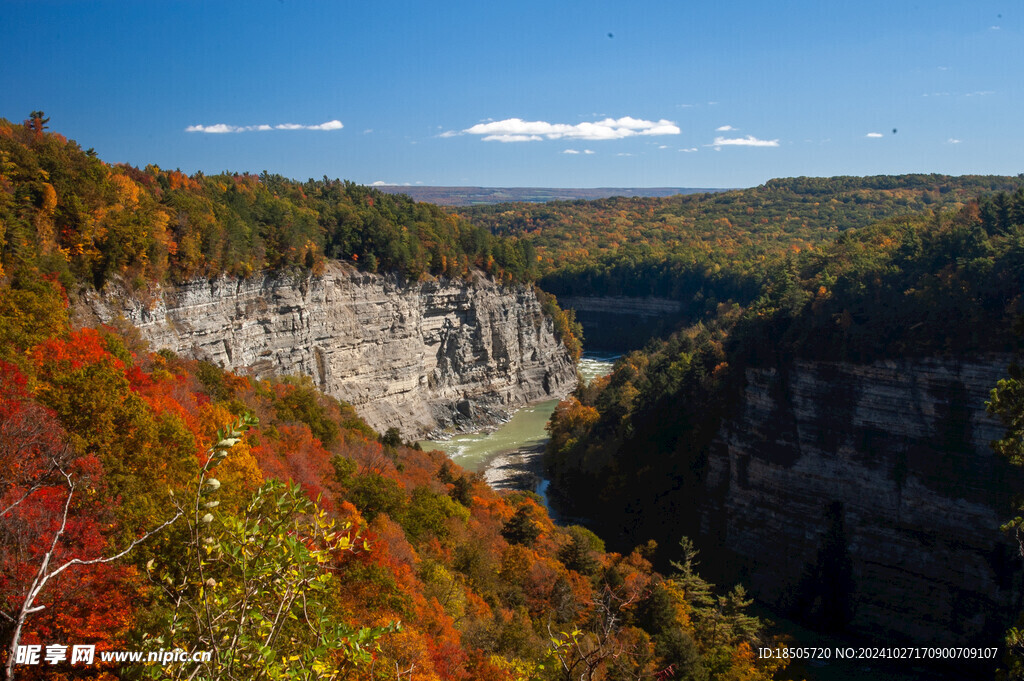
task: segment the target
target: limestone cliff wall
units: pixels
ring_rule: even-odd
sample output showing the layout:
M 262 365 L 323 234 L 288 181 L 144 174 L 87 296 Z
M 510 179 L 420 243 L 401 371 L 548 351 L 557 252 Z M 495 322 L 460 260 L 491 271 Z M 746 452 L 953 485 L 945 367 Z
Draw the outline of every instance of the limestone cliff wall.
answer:
M 397 426 L 407 438 L 454 425 L 479 425 L 500 419 L 522 404 L 566 395 L 575 385 L 575 367 L 530 287 L 501 287 L 479 275 L 472 283 L 442 279 L 408 283 L 397 278 L 363 273 L 341 263 L 331 263 L 322 276 L 263 275 L 243 280 L 224 277 L 211 281 L 201 280 L 158 290 L 145 302 L 132 295 L 110 293 L 88 297 L 84 304 L 102 322 L 122 316 L 135 325 L 155 348 L 168 348 L 182 355 L 205 359 L 240 372 L 263 376 L 275 374 L 305 374 L 311 376 L 320 389 L 350 403 L 378 431 Z
M 682 304 L 678 301 L 665 298 L 647 297 L 601 296 L 566 296 L 558 298 L 562 307 L 573 308 L 578 313 L 600 313 L 642 318 L 659 317 L 679 313 L 682 309 Z
M 626 351 L 643 347 L 652 338 L 666 336 L 677 329 L 684 320 L 682 303 L 668 298 L 609 296 L 567 296 L 558 296 L 559 303 L 563 308 L 575 310 L 577 320 L 581 323 L 588 349 Z
M 844 623 L 877 639 L 887 635 L 923 643 L 995 642 L 1021 606 L 1020 558 L 1015 544 L 1001 533 L 998 526 L 1009 517 L 1011 497 L 1024 489 L 1021 472 L 995 456 L 988 443 L 1002 434 L 999 424 L 983 411 L 991 387 L 1005 374 L 1009 357 L 985 357 L 968 361 L 922 360 L 854 365 L 798 362 L 786 370 L 749 370 L 741 415 L 724 424 L 708 458 L 705 481 L 708 492 L 700 517 L 708 538 L 732 552 L 734 573 L 759 597 L 787 610 L 826 624 Z

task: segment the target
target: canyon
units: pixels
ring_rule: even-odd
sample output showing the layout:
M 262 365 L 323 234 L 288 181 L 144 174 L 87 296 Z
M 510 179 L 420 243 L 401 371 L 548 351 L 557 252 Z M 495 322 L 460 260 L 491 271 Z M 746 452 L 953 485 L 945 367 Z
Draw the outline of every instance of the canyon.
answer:
M 295 374 L 308 375 L 323 392 L 350 403 L 371 426 L 381 432 L 394 427 L 408 440 L 445 429 L 468 429 L 502 421 L 524 404 L 563 396 L 575 387 L 576 371 L 568 351 L 556 337 L 552 320 L 545 315 L 531 285 L 501 286 L 477 272 L 470 281 L 439 279 L 408 281 L 394 275 L 369 274 L 339 262 L 330 262 L 322 274 L 263 273 L 244 280 L 229 277 L 195 280 L 142 293 L 111 285 L 101 294 L 88 292 L 78 304 L 79 316 L 107 324 L 121 318 L 136 326 L 154 350 L 165 349 L 258 377 Z
M 846 629 L 866 634 L 875 640 L 895 639 L 926 644 L 961 645 L 971 643 L 993 645 L 1021 608 L 1022 576 L 1019 546 L 999 529 L 1011 516 L 1013 494 L 1024 488 L 1024 474 L 994 454 L 989 443 L 1004 433 L 998 422 L 984 410 L 990 391 L 1005 374 L 1010 357 L 995 355 L 969 358 L 908 359 L 860 364 L 796 361 L 784 369 L 747 369 L 742 402 L 734 417 L 725 420 L 709 450 L 703 478 L 704 495 L 697 508 L 704 542 L 727 552 L 728 575 L 741 580 L 757 598 L 823 629 Z
M 1017 545 L 998 529 L 1010 516 L 1014 491 L 1024 488 L 1024 475 L 992 453 L 989 443 L 1003 432 L 984 407 L 989 391 L 1005 373 L 1009 355 L 899 360 L 860 364 L 796 361 L 784 367 L 747 369 L 741 400 L 719 428 L 699 472 L 700 494 L 674 506 L 689 515 L 719 583 L 744 583 L 759 600 L 820 628 L 860 632 L 872 638 L 940 644 L 992 643 L 1021 609 L 1023 579 Z M 99 321 L 128 320 L 154 346 L 258 376 L 304 373 L 323 391 L 352 404 L 375 429 L 397 428 L 407 438 L 500 422 L 524 404 L 565 396 L 575 385 L 576 369 L 530 286 L 501 287 L 478 273 L 471 282 L 436 279 L 412 282 L 331 262 L 322 276 L 266 274 L 242 280 L 224 277 L 159 288 L 144 295 L 116 288 L 84 297 L 79 308 Z M 561 299 L 563 306 L 575 308 L 591 339 L 605 328 L 609 336 L 679 315 L 673 301 L 598 297 Z

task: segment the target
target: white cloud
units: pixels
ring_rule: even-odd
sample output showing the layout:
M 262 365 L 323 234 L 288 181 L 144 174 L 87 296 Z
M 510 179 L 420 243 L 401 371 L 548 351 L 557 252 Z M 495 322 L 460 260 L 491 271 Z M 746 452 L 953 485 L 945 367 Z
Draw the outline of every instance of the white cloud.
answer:
M 882 133 L 874 132 L 870 132 L 865 135 L 868 138 L 881 138 L 884 136 Z
M 585 149 L 583 152 L 584 154 L 591 155 L 595 153 L 594 151 L 589 149 Z
M 377 180 L 379 181 L 372 182 L 370 186 L 378 187 L 381 186 L 394 186 L 393 183 Z
M 534 141 L 540 141 L 544 138 L 536 135 L 508 134 L 496 134 L 486 136 L 482 139 L 485 141 L 513 142 Z
M 779 139 L 769 140 L 764 140 L 758 139 L 751 135 L 741 138 L 725 138 L 720 136 L 715 138 L 714 142 L 710 146 L 719 149 L 723 146 L 738 146 L 761 147 L 779 147 Z
M 987 96 L 995 94 L 995 91 L 989 90 L 983 91 L 977 91 L 965 94 L 964 96 L 967 97 L 983 96 Z
M 439 137 L 444 138 L 448 138 L 457 136 L 461 134 L 460 132 L 454 131 L 449 130 L 439 134 Z
M 699 150 L 695 147 L 692 147 L 688 148 L 678 150 L 681 152 L 688 153 L 693 153 L 698 151 Z
M 580 153 L 579 151 L 572 149 L 567 149 L 562 152 L 564 154 L 571 154 L 575 155 Z
M 617 156 L 626 157 L 630 157 L 634 155 L 634 154 L 626 152 L 621 152 L 617 154 Z
M 720 132 L 729 131 L 733 131 L 737 129 L 730 125 L 724 125 L 717 128 L 716 127 L 716 131 Z
M 341 121 L 336 119 L 315 125 L 304 125 L 288 123 L 273 125 L 263 124 L 243 126 L 238 126 L 225 124 L 203 125 L 199 124 L 186 127 L 185 131 L 217 134 L 230 133 L 236 133 L 256 131 L 285 130 L 307 130 L 328 131 L 339 130 L 344 127 Z
M 340 120 L 334 119 L 335 120 L 328 121 L 318 125 L 304 126 L 310 130 L 317 130 L 328 131 L 339 130 L 344 127 Z
M 947 144 L 960 144 L 962 140 L 954 138 L 950 138 L 947 140 Z
M 658 148 L 661 149 L 667 149 L 668 147 L 668 145 L 659 145 Z
M 231 126 L 224 124 L 216 124 L 208 126 L 198 125 L 189 126 L 186 128 L 186 132 L 200 132 L 217 134 L 224 133 L 242 132 L 244 129 L 237 126 Z
M 639 135 L 650 136 L 680 134 L 680 129 L 671 121 L 663 119 L 656 122 L 627 116 L 617 119 L 607 118 L 597 121 L 575 124 L 551 123 L 543 121 L 526 121 L 516 118 L 480 123 L 462 131 L 466 134 L 482 135 L 484 141 L 514 142 L 535 141 L 546 139 L 570 139 L 601 140 L 620 139 Z

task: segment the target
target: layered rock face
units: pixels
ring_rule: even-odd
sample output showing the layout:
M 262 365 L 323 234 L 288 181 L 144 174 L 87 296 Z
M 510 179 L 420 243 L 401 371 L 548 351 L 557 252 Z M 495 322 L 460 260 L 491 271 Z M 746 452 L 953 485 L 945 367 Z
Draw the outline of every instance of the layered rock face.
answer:
M 595 313 L 601 313 L 646 319 L 679 313 L 683 307 L 679 301 L 665 298 L 644 297 L 606 296 L 566 296 L 559 299 L 564 307 L 572 307 L 578 314 Z
M 443 279 L 423 282 L 404 282 L 396 277 L 366 274 L 339 263 L 330 263 L 322 276 L 263 275 L 244 280 L 223 277 L 213 281 L 201 280 L 162 289 L 147 304 L 129 295 L 91 296 L 85 304 L 104 323 L 121 316 L 136 325 L 154 348 L 167 348 L 182 355 L 205 359 L 236 371 L 256 375 L 309 374 L 321 390 L 350 403 L 378 431 L 396 426 L 407 439 L 453 425 L 480 425 L 506 417 L 515 408 L 534 401 L 564 396 L 575 386 L 575 367 L 530 287 L 501 287 L 479 276 L 471 283 Z
M 683 322 L 682 303 L 668 298 L 609 296 L 557 296 L 562 308 L 572 308 L 582 326 L 588 348 L 623 351 L 641 348 L 651 338 L 666 336 L 677 328 Z
M 983 410 L 990 391 L 1005 373 L 1009 357 L 986 357 L 970 361 L 920 360 L 857 365 L 798 362 L 787 370 L 749 370 L 741 416 L 725 423 L 710 452 L 706 470 L 707 497 L 701 507 L 702 529 L 712 541 L 731 552 L 735 574 L 760 598 L 825 626 L 848 626 L 880 640 L 884 636 L 930 644 L 994 643 L 1021 607 L 1021 561 L 1016 544 L 998 530 L 1009 517 L 1013 493 L 1024 490 L 1024 475 L 992 453 L 989 442 L 1002 436 L 1000 425 Z

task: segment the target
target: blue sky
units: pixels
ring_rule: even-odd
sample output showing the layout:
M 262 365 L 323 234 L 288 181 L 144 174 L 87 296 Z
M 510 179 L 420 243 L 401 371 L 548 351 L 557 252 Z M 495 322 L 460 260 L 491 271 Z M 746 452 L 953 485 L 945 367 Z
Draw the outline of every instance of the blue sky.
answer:
M 1024 173 L 1023 9 L 1018 2 L 959 1 L 881 2 L 559 2 L 299 2 L 292 0 L 217 2 L 49 2 L 5 1 L 0 29 L 0 116 L 19 122 L 39 108 L 51 118 L 51 128 L 97 150 L 103 160 L 203 172 L 266 170 L 295 178 L 339 177 L 363 183 L 555 187 L 640 186 L 733 187 L 757 185 L 772 177 L 915 172 L 1010 174 Z

